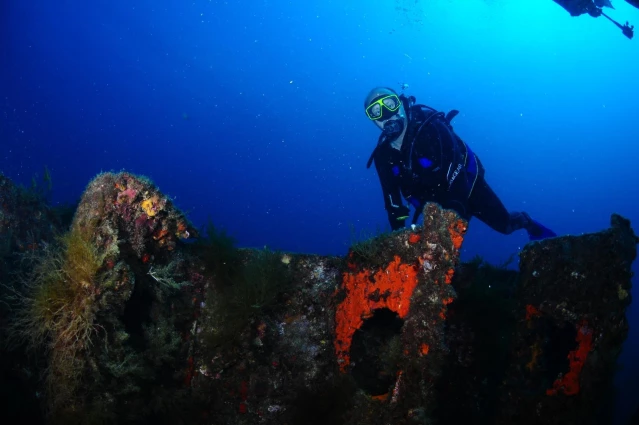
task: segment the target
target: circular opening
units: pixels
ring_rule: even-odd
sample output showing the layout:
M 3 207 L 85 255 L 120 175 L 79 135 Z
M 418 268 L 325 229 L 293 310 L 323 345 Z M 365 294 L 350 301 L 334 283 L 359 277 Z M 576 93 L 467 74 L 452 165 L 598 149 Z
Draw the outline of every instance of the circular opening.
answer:
M 360 388 L 373 396 L 382 395 L 388 393 L 395 380 L 398 369 L 398 364 L 402 353 L 401 330 L 404 322 L 396 313 L 385 308 L 374 310 L 372 317 L 366 319 L 360 328 L 354 333 L 351 348 L 352 375 Z

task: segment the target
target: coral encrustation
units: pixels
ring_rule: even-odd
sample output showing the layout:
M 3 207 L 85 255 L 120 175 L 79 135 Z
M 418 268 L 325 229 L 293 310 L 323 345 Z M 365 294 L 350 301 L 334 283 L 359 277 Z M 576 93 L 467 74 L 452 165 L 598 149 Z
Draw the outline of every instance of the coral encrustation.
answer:
M 588 355 L 592 348 L 592 342 L 593 332 L 584 321 L 578 326 L 576 340 L 578 344 L 577 348 L 568 354 L 569 366 L 569 371 L 553 383 L 553 387 L 547 390 L 546 394 L 550 396 L 555 395 L 561 392 L 567 395 L 575 395 L 579 393 L 580 389 L 579 381 L 582 370 Z
M 350 363 L 349 353 L 354 332 L 362 326 L 364 318 L 371 317 L 376 309 L 386 308 L 397 313 L 400 318 L 405 318 L 409 311 L 410 300 L 417 283 L 417 266 L 408 264 L 402 264 L 400 256 L 395 256 L 393 261 L 384 269 L 379 269 L 373 276 L 369 270 L 364 270 L 357 273 L 347 272 L 343 274 L 342 287 L 346 292 L 346 297 L 338 306 L 336 312 L 336 336 L 334 344 L 340 368 L 343 372 Z

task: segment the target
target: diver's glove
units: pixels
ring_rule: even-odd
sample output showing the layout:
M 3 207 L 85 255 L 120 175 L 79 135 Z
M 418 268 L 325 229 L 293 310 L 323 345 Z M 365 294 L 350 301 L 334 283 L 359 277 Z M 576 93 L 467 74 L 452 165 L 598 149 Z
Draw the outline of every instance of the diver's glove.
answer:
M 388 215 L 390 226 L 393 231 L 403 228 L 405 225 L 405 221 L 409 216 L 410 211 L 409 208 L 403 205 L 400 205 L 396 207 L 392 207 L 388 209 Z

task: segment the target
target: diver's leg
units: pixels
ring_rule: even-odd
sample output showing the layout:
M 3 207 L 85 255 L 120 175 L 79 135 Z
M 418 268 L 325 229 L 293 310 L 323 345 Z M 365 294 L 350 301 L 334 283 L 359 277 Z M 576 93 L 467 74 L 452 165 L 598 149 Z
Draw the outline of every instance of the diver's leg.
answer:
M 539 240 L 556 236 L 555 232 L 533 219 L 526 212 L 508 212 L 498 197 L 482 177 L 477 183 L 470 198 L 470 206 L 473 215 L 493 229 L 503 234 L 507 235 L 519 229 L 526 229 L 530 240 Z
M 505 207 L 501 201 L 488 184 L 483 177 L 478 179 L 470 198 L 470 207 L 473 215 L 493 229 L 498 232 L 507 235 L 517 230 L 527 227 L 531 221 L 530 217 L 526 213 L 518 212 L 510 213 Z

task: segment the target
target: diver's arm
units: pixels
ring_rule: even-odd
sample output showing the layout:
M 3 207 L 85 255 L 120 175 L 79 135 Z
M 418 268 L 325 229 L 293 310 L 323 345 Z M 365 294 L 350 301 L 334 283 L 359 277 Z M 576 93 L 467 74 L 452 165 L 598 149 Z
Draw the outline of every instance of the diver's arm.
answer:
M 402 199 L 399 181 L 398 177 L 394 175 L 392 168 L 388 161 L 383 160 L 383 153 L 378 153 L 375 159 L 375 165 L 380 182 L 384 198 L 384 203 L 388 216 L 390 226 L 392 230 L 397 230 L 405 226 L 405 220 L 409 215 L 410 210 L 402 203 Z

